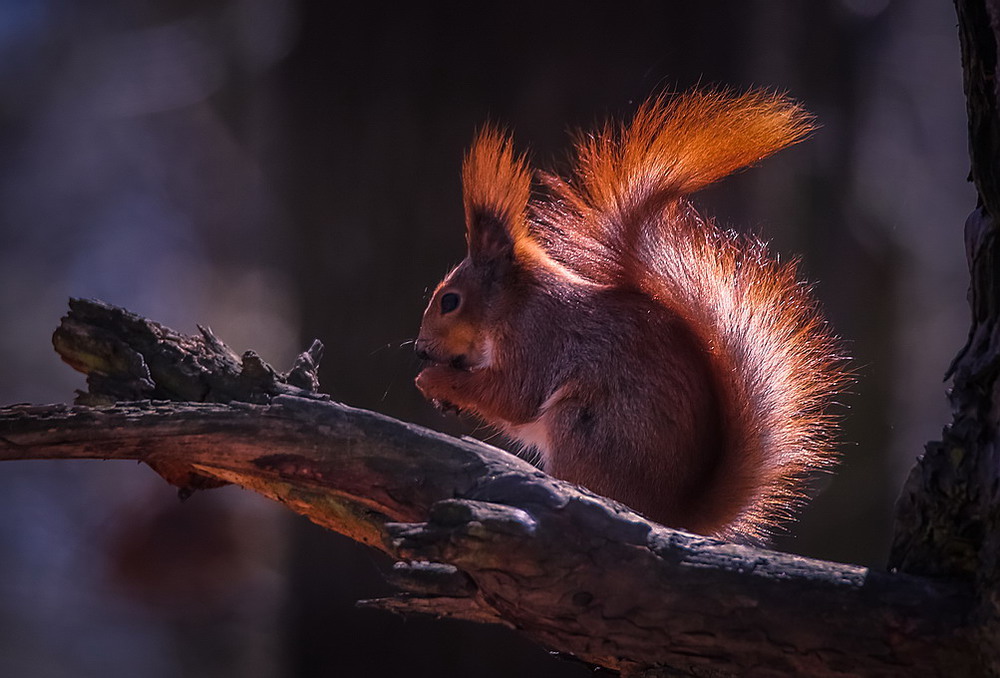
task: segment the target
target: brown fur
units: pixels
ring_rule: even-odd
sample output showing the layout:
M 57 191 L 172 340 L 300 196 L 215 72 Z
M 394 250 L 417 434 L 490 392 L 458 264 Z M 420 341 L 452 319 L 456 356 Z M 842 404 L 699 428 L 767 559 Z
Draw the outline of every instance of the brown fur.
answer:
M 811 128 L 807 114 L 785 98 L 761 91 L 738 95 L 696 90 L 673 98 L 657 97 L 642 106 L 628 126 L 610 126 L 577 142 L 576 171 L 569 179 L 543 174 L 549 197 L 531 200 L 529 170 L 504 136 L 489 127 L 478 136 L 463 167 L 469 256 L 440 283 L 424 316 L 416 348 L 432 363 L 420 373 L 416 384 L 428 398 L 472 412 L 540 453 L 549 472 L 621 501 L 667 525 L 743 541 L 761 541 L 803 501 L 806 474 L 833 462 L 826 407 L 845 382 L 835 343 L 791 265 L 778 265 L 759 243 L 723 231 L 700 217 L 683 196 L 803 138 Z

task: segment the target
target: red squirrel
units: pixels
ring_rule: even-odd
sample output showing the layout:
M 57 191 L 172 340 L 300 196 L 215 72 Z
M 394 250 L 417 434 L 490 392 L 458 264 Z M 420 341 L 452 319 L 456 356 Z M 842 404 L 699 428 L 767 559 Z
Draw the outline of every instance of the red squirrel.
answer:
M 415 383 L 434 404 L 472 413 L 537 453 L 546 472 L 614 499 L 667 526 L 746 543 L 761 543 L 803 502 L 809 473 L 833 464 L 832 419 L 825 410 L 846 381 L 838 346 L 808 289 L 797 278 L 794 264 L 779 264 L 760 242 L 722 229 L 696 212 L 687 195 L 802 139 L 814 129 L 809 114 L 787 98 L 761 90 L 740 94 L 700 90 L 653 98 L 641 106 L 629 124 L 610 124 L 576 141 L 572 176 L 537 173 L 542 193 L 532 196 L 532 173 L 507 136 L 489 125 L 479 133 L 462 166 L 468 256 L 439 283 L 424 314 L 415 350 L 427 363 Z

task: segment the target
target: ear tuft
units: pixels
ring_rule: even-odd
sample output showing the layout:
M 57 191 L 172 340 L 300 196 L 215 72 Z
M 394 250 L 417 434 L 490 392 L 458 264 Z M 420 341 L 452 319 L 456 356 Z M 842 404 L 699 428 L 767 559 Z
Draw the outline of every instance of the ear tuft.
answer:
M 527 222 L 527 207 L 530 197 L 531 175 L 524 155 L 515 155 L 510 137 L 494 127 L 486 126 L 480 131 L 466 157 L 463 166 L 464 203 L 470 256 L 475 260 L 487 261 L 501 257 L 513 257 L 518 244 L 530 241 L 531 237 Z

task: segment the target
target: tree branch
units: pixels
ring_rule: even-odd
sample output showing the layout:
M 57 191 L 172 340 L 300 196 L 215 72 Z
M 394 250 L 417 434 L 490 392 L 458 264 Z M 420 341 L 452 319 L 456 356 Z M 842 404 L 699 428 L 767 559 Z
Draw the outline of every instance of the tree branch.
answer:
M 518 458 L 478 441 L 457 439 L 377 414 L 335 403 L 286 379 L 251 355 L 238 359 L 205 329 L 200 337 L 185 337 L 104 303 L 73 301 L 54 342 L 72 364 L 87 366 L 92 393 L 82 395 L 88 403 L 105 399 L 104 390 L 175 397 L 195 391 L 205 397 L 243 399 L 231 403 L 131 402 L 105 406 L 17 406 L 0 409 L 0 459 L 104 458 L 141 460 L 184 489 L 232 482 L 277 500 L 321 525 L 382 550 L 403 561 L 390 576 L 407 594 L 364 604 L 406 613 L 415 612 L 509 625 L 552 648 L 631 675 L 769 675 L 780 672 L 808 675 L 933 676 L 975 673 L 974 629 L 968 618 L 974 602 L 972 586 L 813 560 L 694 536 L 650 523 L 621 505 L 548 476 Z M 309 358 L 314 373 L 319 348 L 314 345 Z M 249 369 L 261 378 L 239 378 Z

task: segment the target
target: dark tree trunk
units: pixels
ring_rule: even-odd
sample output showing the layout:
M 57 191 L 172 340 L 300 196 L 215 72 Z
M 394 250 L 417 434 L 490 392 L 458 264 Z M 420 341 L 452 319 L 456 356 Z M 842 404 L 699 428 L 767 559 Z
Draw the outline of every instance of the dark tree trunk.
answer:
M 889 567 L 910 573 L 974 581 L 979 602 L 975 614 L 981 632 L 980 647 L 984 667 L 994 675 L 1000 673 L 1000 479 L 1000 439 L 998 435 L 1000 352 L 1000 243 L 996 222 L 1000 211 L 1000 101 L 997 88 L 1000 5 L 996 0 L 956 0 L 969 125 L 970 175 L 978 193 L 978 204 L 965 223 L 965 243 L 971 278 L 969 294 L 971 325 L 967 342 L 949 370 L 954 382 L 949 395 L 954 417 L 939 442 L 931 442 L 910 475 L 897 506 L 897 524 Z

